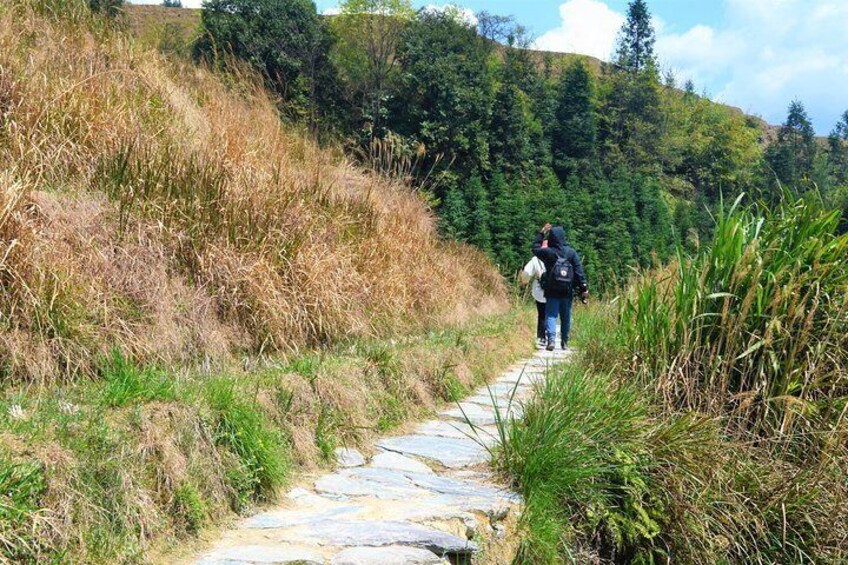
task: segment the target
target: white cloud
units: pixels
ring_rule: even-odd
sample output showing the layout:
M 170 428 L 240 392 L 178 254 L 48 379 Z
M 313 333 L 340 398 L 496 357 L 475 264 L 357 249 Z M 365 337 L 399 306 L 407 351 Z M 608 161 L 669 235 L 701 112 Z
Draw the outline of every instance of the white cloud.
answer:
M 535 47 L 543 50 L 587 54 L 608 61 L 612 53 L 618 32 L 624 20 L 624 16 L 608 7 L 602 0 L 568 0 L 559 7 L 561 19 L 560 26 L 541 35 L 535 43 Z
M 322 15 L 339 15 L 341 12 L 341 8 L 337 6 L 334 6 L 326 8 L 322 11 Z
M 783 122 L 790 101 L 798 97 L 804 104 L 820 134 L 826 133 L 848 106 L 848 36 L 845 25 L 848 20 L 848 3 L 843 0 L 725 0 L 725 24 L 719 28 L 700 25 L 678 34 L 668 32 L 659 35 L 656 46 L 662 64 L 674 68 L 682 78 L 692 78 L 699 87 L 706 87 L 720 100 L 763 115 L 771 123 Z

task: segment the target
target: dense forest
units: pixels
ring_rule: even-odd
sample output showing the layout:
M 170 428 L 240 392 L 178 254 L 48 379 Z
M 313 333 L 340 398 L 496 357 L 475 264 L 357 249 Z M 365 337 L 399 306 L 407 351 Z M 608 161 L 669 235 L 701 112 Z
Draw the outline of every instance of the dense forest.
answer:
M 811 193 L 848 212 L 848 111 L 825 143 L 818 141 L 801 102 L 792 101 L 786 122 L 776 133 L 761 120 L 698 95 L 691 80 L 679 87 L 672 70 L 662 71 L 653 49 L 654 32 L 645 0 L 632 1 L 611 64 L 585 58 L 532 51 L 532 38 L 512 17 L 478 14 L 476 25 L 468 23 L 459 9 L 414 11 L 409 0 L 345 0 L 338 16 L 321 17 L 310 0 L 211 0 L 202 10 L 202 34 L 193 46 L 195 57 L 226 64 L 229 53 L 258 69 L 279 99 L 279 110 L 287 119 L 308 125 L 321 139 L 343 139 L 351 154 L 380 171 L 406 177 L 431 196 L 445 235 L 473 244 L 489 253 L 506 275 L 516 271 L 525 260 L 531 235 L 545 220 L 563 224 L 573 245 L 583 254 L 591 281 L 604 286 L 627 275 L 630 265 L 646 266 L 669 259 L 678 245 L 690 252 L 711 235 L 713 212 L 719 202 L 747 192 L 753 199 L 778 200 L 786 192 Z

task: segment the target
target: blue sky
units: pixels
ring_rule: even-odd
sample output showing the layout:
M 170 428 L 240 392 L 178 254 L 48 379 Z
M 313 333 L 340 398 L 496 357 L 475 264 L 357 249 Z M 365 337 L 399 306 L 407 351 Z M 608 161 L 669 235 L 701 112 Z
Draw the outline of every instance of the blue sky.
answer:
M 798 98 L 803 102 L 819 134 L 826 135 L 848 107 L 848 0 L 648 0 L 658 35 L 656 48 L 662 67 L 673 69 L 680 83 L 691 78 L 699 91 L 705 92 L 713 99 L 737 106 L 749 113 L 760 115 L 773 124 L 782 123 L 791 99 Z M 468 9 L 469 14 L 481 11 L 514 16 L 534 33 L 537 47 L 556 51 L 585 53 L 604 59 L 608 58 L 627 7 L 628 0 L 453 0 L 455 4 Z M 337 6 L 339 0 L 316 0 L 317 10 L 324 12 Z M 412 0 L 416 7 L 447 4 L 447 0 Z M 182 0 L 186 6 L 198 6 L 202 0 Z M 156 3 L 160 0 L 130 0 L 135 2 Z

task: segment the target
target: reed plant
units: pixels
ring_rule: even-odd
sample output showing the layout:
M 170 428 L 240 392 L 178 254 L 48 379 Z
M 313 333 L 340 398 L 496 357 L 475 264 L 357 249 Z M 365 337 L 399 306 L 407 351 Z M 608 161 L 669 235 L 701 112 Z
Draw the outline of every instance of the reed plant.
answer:
M 714 241 L 691 258 L 682 255 L 665 269 L 641 274 L 622 301 L 619 330 L 637 371 L 671 406 L 731 415 L 738 428 L 759 434 L 816 438 L 827 443 L 844 442 L 848 388 L 848 235 L 836 235 L 839 213 L 828 211 L 812 200 L 786 201 L 772 210 L 764 206 L 741 207 L 741 198 L 717 215 Z

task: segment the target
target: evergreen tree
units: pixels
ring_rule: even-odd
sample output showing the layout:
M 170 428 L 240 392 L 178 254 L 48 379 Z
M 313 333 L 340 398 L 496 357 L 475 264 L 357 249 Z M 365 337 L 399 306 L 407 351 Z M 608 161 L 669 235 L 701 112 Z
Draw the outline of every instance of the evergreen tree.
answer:
M 653 69 L 656 73 L 656 62 L 654 52 L 655 34 L 650 15 L 645 0 L 633 0 L 629 3 L 627 17 L 619 33 L 616 52 L 618 65 L 631 72 L 637 73 L 644 70 Z
M 519 184 L 508 183 L 503 175 L 499 173 L 495 173 L 490 183 L 488 192 L 493 198 L 493 205 L 491 217 L 491 233 L 493 253 L 504 273 L 513 273 L 522 267 L 524 259 L 523 253 L 527 246 L 528 239 L 524 232 L 530 222 L 527 216 L 528 209 L 526 204 L 523 200 Z
M 495 97 L 492 114 L 492 119 L 489 130 L 491 162 L 495 170 L 502 170 L 509 174 L 514 174 L 524 169 L 529 163 L 532 157 L 531 142 L 531 130 L 533 126 L 530 119 L 529 101 L 518 85 L 504 80 Z
M 846 110 L 831 132 L 828 138 L 828 159 L 829 171 L 836 184 L 845 184 L 848 180 L 848 110 Z
M 467 228 L 467 238 L 468 242 L 487 252 L 491 250 L 491 238 L 490 225 L 491 217 L 489 207 L 489 196 L 479 175 L 475 173 L 470 177 L 465 190 L 467 201 L 467 207 L 469 211 L 469 220 Z
M 452 183 L 445 191 L 440 210 L 440 223 L 442 233 L 448 237 L 460 241 L 465 241 L 468 231 L 469 215 L 464 196 L 460 190 Z
M 554 124 L 551 129 L 551 148 L 554 169 L 561 179 L 565 179 L 569 172 L 579 168 L 585 170 L 591 166 L 596 156 L 597 127 L 593 102 L 593 84 L 591 75 L 583 63 L 579 61 L 573 64 L 562 74 L 557 95 L 557 105 Z
M 815 133 L 802 103 L 798 100 L 794 100 L 789 107 L 787 119 L 779 131 L 778 139 L 767 151 L 766 158 L 777 180 L 788 187 L 803 190 L 807 182 L 812 176 L 816 153 Z
M 694 100 L 697 96 L 694 83 L 691 79 L 686 79 L 684 86 L 684 98 L 689 101 Z

